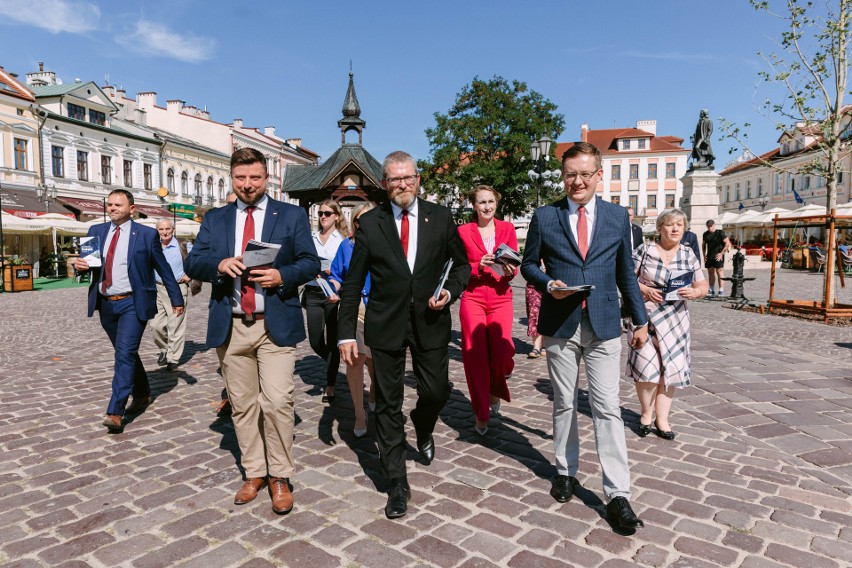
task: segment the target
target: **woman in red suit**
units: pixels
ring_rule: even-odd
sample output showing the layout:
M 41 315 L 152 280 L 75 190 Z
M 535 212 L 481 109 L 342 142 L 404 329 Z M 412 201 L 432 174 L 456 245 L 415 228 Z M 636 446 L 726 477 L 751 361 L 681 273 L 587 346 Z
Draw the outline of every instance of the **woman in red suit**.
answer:
M 470 196 L 476 216 L 474 221 L 461 226 L 459 230 L 472 270 L 470 281 L 460 301 L 460 315 L 462 339 L 462 357 L 471 400 L 476 419 L 475 428 L 480 435 L 485 435 L 490 414 L 499 412 L 501 398 L 509 403 L 510 396 L 506 381 L 514 366 L 513 358 L 515 351 L 512 335 L 513 313 L 513 300 L 510 282 L 516 273 L 516 268 L 495 262 L 494 251 L 503 243 L 517 251 L 518 244 L 513 224 L 495 219 L 495 215 L 500 196 L 491 186 L 481 185 L 474 188 Z

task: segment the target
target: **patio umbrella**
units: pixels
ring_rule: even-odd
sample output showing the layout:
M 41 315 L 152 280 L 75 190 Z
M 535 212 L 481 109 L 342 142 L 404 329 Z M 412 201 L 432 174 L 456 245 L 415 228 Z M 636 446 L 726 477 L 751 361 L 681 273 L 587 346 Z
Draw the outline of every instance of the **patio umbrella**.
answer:
M 8 234 L 13 235 L 44 234 L 45 230 L 41 227 L 36 225 L 31 221 L 2 211 L 2 226 L 4 235 Z
M 740 216 L 740 214 L 732 211 L 725 211 L 716 221 L 717 224 L 724 227 L 725 226 L 732 225 Z

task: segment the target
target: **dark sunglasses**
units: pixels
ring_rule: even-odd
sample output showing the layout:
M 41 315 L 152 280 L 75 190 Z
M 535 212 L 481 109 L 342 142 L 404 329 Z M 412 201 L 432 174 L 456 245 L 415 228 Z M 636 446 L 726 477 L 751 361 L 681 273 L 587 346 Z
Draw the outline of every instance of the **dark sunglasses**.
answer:
M 334 212 L 330 211 L 319 211 L 318 214 L 321 217 L 329 217 L 335 214 Z

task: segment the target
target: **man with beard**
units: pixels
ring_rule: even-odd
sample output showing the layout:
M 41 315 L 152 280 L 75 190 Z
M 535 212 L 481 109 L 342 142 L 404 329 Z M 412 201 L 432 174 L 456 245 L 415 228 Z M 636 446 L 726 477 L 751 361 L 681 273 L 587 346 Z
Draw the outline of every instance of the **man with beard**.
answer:
M 320 263 L 314 251 L 307 214 L 301 208 L 266 197 L 268 177 L 266 157 L 256 149 L 244 148 L 234 152 L 231 158 L 231 178 L 237 202 L 206 212 L 196 242 L 185 263 L 186 272 L 190 277 L 213 283 L 207 333 L 207 346 L 216 347 L 232 408 L 232 416 L 246 479 L 233 500 L 238 505 L 251 502 L 268 482 L 274 513 L 285 514 L 291 510 L 294 502 L 289 481 L 294 472 L 292 449 L 295 419 L 294 394 L 295 345 L 305 338 L 304 322 L 297 289 L 320 271 Z M 248 266 L 243 263 L 245 249 L 250 240 L 282 245 L 271 264 Z
M 414 159 L 406 152 L 396 151 L 384 159 L 382 186 L 388 193 L 389 201 L 361 216 L 348 274 L 340 291 L 338 333 L 341 358 L 351 366 L 357 357 L 356 326 L 361 293 L 367 274 L 371 276 L 371 294 L 366 309 L 364 328 L 365 344 L 371 348 L 375 371 L 377 440 L 383 471 L 392 483 L 384 513 L 389 519 L 405 516 L 411 494 L 406 475 L 404 417 L 402 413 L 406 349 L 410 349 L 418 396 L 416 405 L 410 416 L 416 433 L 417 449 L 427 465 L 433 460 L 435 451 L 432 434 L 440 411 L 449 397 L 448 361 L 451 321 L 448 305 L 459 298 L 470 277 L 470 265 L 449 209 L 418 198 L 419 178 Z M 450 258 L 454 262 L 447 279 L 437 298 L 434 294 L 445 265 Z

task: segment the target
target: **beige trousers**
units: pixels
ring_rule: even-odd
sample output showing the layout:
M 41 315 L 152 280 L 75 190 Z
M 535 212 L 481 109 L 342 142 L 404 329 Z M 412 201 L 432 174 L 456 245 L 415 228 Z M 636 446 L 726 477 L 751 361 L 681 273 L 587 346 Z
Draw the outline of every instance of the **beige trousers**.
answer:
M 174 315 L 169 295 L 166 287 L 157 283 L 157 313 L 152 322 L 152 328 L 155 342 L 161 353 L 165 353 L 167 363 L 178 363 L 184 350 L 186 330 L 186 308 L 181 315 Z M 188 304 L 189 286 L 186 282 L 179 285 L 183 296 L 185 309 Z
M 268 475 L 275 477 L 291 477 L 295 471 L 292 455 L 295 416 L 293 395 L 294 389 L 295 346 L 276 346 L 267 334 L 263 320 L 249 323 L 234 319 L 229 339 L 217 350 L 227 391 L 232 407 L 232 417 L 241 454 L 241 462 L 247 478 L 264 477 Z

